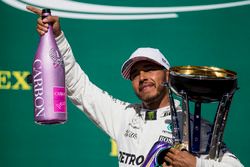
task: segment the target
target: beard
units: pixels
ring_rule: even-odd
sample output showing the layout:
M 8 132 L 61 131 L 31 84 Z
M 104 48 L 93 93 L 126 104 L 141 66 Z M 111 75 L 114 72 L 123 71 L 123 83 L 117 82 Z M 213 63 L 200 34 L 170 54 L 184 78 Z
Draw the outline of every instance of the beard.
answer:
M 136 92 L 137 97 L 143 101 L 143 102 L 148 104 L 160 102 L 167 93 L 167 91 L 166 87 L 165 87 L 161 85 L 157 86 L 159 87 L 154 86 L 154 89 L 152 91 L 142 92 Z

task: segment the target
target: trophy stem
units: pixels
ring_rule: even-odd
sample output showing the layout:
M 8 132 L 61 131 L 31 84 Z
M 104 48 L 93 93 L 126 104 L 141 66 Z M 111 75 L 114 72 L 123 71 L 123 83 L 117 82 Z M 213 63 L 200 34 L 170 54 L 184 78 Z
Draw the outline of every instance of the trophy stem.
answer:
M 192 149 L 192 152 L 197 153 L 199 153 L 200 149 L 200 135 L 201 119 L 201 102 L 195 102 L 194 120 L 193 131 Z

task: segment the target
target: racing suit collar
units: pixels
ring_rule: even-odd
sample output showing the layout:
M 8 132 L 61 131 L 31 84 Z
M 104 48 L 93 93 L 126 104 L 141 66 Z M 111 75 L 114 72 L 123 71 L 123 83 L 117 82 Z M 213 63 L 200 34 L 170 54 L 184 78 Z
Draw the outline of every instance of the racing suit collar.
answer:
M 170 107 L 169 105 L 167 106 L 153 110 L 142 108 L 141 109 L 141 114 L 145 120 L 154 120 L 159 119 L 163 117 L 165 117 L 171 115 Z M 174 100 L 175 104 L 175 107 L 178 108 L 178 107 L 180 104 L 181 103 L 177 100 Z
M 156 120 L 162 117 L 164 117 L 170 115 L 170 106 L 165 106 L 167 107 L 163 107 L 155 110 L 144 109 L 140 110 L 142 111 L 142 115 L 144 115 L 145 120 Z

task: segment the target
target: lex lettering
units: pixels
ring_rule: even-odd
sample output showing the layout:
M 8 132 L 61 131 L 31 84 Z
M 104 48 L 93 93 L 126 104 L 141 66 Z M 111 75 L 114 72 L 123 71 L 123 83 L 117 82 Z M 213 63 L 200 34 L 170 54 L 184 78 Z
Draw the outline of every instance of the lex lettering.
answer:
M 31 87 L 26 81 L 27 76 L 30 75 L 30 72 L 26 71 L 4 71 L 0 70 L 0 90 L 31 90 Z

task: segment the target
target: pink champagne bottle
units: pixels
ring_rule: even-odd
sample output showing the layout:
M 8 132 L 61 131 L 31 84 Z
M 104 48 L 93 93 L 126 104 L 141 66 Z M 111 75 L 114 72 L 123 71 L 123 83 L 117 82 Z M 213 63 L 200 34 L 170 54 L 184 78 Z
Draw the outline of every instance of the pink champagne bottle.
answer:
M 63 59 L 61 55 L 57 45 L 54 37 L 52 25 L 49 23 L 48 32 L 41 36 L 38 48 L 33 63 L 32 77 L 33 87 L 34 118 L 35 122 L 39 124 L 59 124 L 64 123 L 67 119 L 67 109 L 65 81 L 65 72 Z M 50 15 L 50 9 L 42 9 L 42 19 Z

